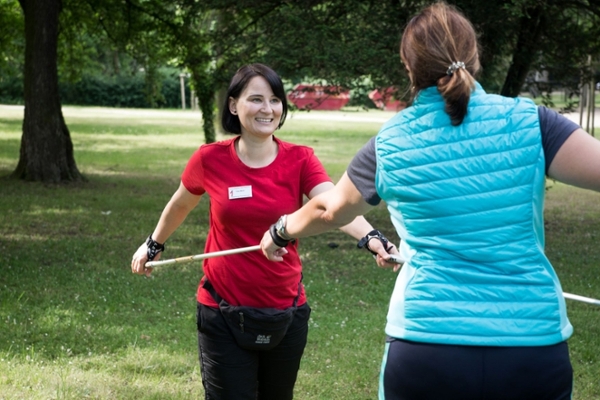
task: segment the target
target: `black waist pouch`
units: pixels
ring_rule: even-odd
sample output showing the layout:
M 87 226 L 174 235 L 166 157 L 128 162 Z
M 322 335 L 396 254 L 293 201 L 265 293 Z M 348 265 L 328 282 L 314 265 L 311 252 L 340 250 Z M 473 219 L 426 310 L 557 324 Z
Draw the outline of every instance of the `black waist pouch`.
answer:
M 233 306 L 226 302 L 215 290 L 208 280 L 205 280 L 203 287 L 208 291 L 219 305 L 219 308 L 228 326 L 238 345 L 242 348 L 249 350 L 269 350 L 275 347 L 281 342 L 292 322 L 297 309 L 297 302 L 299 298 L 301 289 L 301 281 L 298 286 L 298 294 L 295 299 L 292 306 L 284 310 L 272 308 L 258 308 L 243 306 Z

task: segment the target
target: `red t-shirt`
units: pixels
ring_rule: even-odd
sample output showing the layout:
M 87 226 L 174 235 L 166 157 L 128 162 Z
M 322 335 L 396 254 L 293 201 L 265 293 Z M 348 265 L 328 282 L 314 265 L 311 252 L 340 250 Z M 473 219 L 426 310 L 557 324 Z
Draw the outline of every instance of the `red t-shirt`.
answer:
M 236 138 L 201 146 L 191 157 L 182 175 L 182 182 L 188 191 L 197 195 L 206 193 L 210 196 L 209 229 L 205 249 L 205 253 L 258 245 L 264 234 L 281 215 L 292 213 L 303 205 L 303 197 L 319 184 L 331 181 L 324 168 L 311 148 L 284 142 L 274 137 L 279 149 L 276 158 L 270 165 L 260 168 L 249 167 L 240 160 L 235 150 Z M 197 294 L 198 301 L 204 305 L 216 307 L 216 303 L 208 291 L 201 286 L 207 277 L 218 294 L 231 304 L 258 307 L 269 307 L 283 309 L 291 306 L 297 294 L 302 268 L 296 243 L 287 246 L 288 254 L 284 256 L 284 262 L 271 262 L 259 251 L 205 259 L 203 265 L 205 276 L 200 283 Z M 303 287 L 298 305 L 307 302 Z

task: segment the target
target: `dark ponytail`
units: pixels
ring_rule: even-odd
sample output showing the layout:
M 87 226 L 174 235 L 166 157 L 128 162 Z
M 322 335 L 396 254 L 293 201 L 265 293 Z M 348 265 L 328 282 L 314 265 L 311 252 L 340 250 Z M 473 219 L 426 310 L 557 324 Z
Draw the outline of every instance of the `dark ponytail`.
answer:
M 464 69 L 460 68 L 451 74 L 438 79 L 437 83 L 437 87 L 445 102 L 445 111 L 450 116 L 452 125 L 456 126 L 462 123 L 467 113 L 467 108 L 470 98 L 471 91 L 474 89 L 475 81 L 472 75 Z
M 474 29 L 470 23 L 457 9 L 444 3 L 440 2 L 426 8 L 409 22 L 403 34 L 400 51 L 401 58 L 409 71 L 414 94 L 427 87 L 436 86 L 441 94 L 445 102 L 445 111 L 450 115 L 452 126 L 460 125 L 465 118 L 471 93 L 475 86 L 475 76 L 480 68 L 476 35 Z

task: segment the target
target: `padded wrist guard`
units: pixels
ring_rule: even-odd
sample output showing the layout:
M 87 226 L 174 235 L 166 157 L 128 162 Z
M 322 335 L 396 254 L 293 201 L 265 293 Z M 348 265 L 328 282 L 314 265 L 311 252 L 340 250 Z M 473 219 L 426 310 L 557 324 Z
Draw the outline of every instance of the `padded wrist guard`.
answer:
M 393 245 L 390 245 L 389 241 L 378 229 L 374 229 L 365 236 L 358 241 L 357 246 L 359 248 L 365 248 L 369 251 L 374 255 L 377 255 L 377 253 L 371 250 L 368 244 L 371 238 L 375 238 L 381 241 L 386 251 L 391 249 Z
M 277 233 L 276 224 L 274 224 L 270 226 L 269 232 L 274 243 L 276 245 L 279 247 L 286 247 L 289 243 L 293 241 L 293 239 L 289 240 L 284 239 L 280 237 Z
M 164 244 L 159 243 L 154 240 L 153 240 L 151 235 L 150 234 L 146 241 L 147 249 L 148 247 L 147 252 L 148 261 L 152 261 L 156 256 L 159 253 L 165 250 L 165 248 Z

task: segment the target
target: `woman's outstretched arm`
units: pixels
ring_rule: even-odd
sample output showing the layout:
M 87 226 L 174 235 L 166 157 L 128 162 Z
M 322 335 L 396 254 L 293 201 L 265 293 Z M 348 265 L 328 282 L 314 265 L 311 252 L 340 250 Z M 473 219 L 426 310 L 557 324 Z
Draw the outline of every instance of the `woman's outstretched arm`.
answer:
M 569 137 L 560 148 L 549 166 L 548 173 L 549 177 L 568 184 L 591 190 L 600 191 L 600 141 L 591 136 L 582 129 L 576 129 Z
M 287 216 L 286 231 L 287 235 L 294 238 L 299 238 L 316 235 L 324 232 L 345 226 L 354 221 L 356 217 L 365 214 L 373 208 L 364 199 L 356 187 L 349 178 L 346 172 L 335 187 L 314 197 L 299 210 Z M 266 257 L 273 261 L 281 261 L 283 256 L 286 252 L 284 248 L 280 248 L 273 243 L 270 233 L 266 232 L 261 242 L 261 247 Z M 388 254 L 379 240 L 373 240 L 368 244 L 372 250 L 378 253 L 377 261 L 379 265 L 388 267 L 394 265 L 385 262 Z M 397 253 L 395 247 L 391 253 Z

